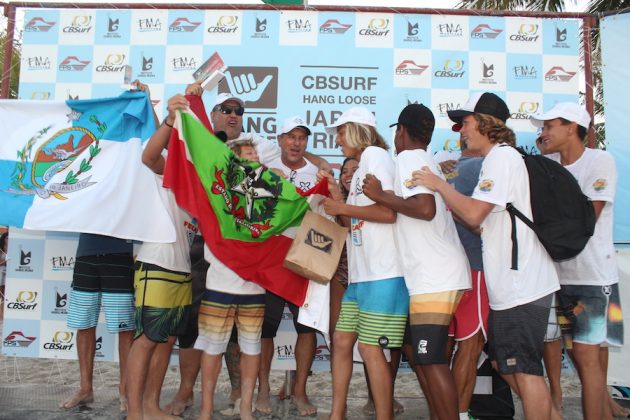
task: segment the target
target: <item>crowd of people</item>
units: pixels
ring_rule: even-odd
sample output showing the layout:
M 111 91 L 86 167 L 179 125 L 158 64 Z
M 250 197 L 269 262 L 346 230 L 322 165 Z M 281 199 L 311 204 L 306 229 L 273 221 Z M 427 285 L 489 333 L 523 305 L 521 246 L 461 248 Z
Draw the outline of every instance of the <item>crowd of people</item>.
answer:
M 472 95 L 463 108 L 447 112 L 461 138 L 462 154 L 456 161 L 437 162 L 429 152 L 435 121 L 432 111 L 421 103 L 405 106 L 395 123 L 394 157 L 378 128 L 374 113 L 363 107 L 348 108 L 326 131 L 332 135 L 345 158 L 337 181 L 326 161 L 306 151 L 311 130 L 300 116 L 287 118 L 277 131 L 277 144 L 242 131 L 245 103 L 235 95 L 219 94 L 209 115 L 214 132 L 225 132 L 226 144 L 241 159 L 262 164 L 305 191 L 323 180 L 331 193 L 321 206 L 326 215 L 350 230 L 337 270 L 329 285 L 330 323 L 323 329 L 293 304 L 232 272 L 204 244 L 195 220 L 177 205 L 172 191 L 162 187 L 163 199 L 177 230 L 176 242 L 167 244 L 143 243 L 134 259 L 130 241 L 88 234 L 80 235 L 68 312 L 68 326 L 76 329 L 81 381 L 80 389 L 60 405 L 67 409 L 93 400 L 92 374 L 95 348 L 95 328 L 102 303 L 109 332 L 119 334 L 120 404 L 128 419 L 174 419 L 193 404 L 194 385 L 201 370 L 201 419 L 213 418 L 215 393 L 224 355 L 231 383 L 230 404 L 222 413 L 252 420 L 255 412 L 272 413 L 269 377 L 276 333 L 286 304 L 294 316 L 296 368 L 290 386 L 280 397 L 292 398 L 301 417 L 318 413 L 307 394 L 307 381 L 315 353 L 317 329 L 329 333 L 332 377 L 332 419 L 351 417 L 345 406 L 355 359 L 363 361 L 370 398 L 363 413 L 390 420 L 404 408 L 393 399 L 396 374 L 402 351 L 408 358 L 428 403 L 431 419 L 468 419 L 478 361 L 485 345 L 493 365 L 520 399 L 527 419 L 562 419 L 559 383 L 561 350 L 556 309 L 566 347 L 577 369 L 582 385 L 584 419 L 610 419 L 615 408 L 606 388 L 607 346 L 624 344 L 612 227 L 612 211 L 618 175 L 611 154 L 583 146 L 592 121 L 585 109 L 574 103 L 560 103 L 530 121 L 540 129 L 540 151 L 569 169 L 593 204 L 597 219 L 594 235 L 576 258 L 554 263 L 532 230 L 517 220 L 517 269 L 513 268 L 512 227 L 506 207 L 509 202 L 531 219 L 530 184 L 523 158 L 515 148 L 516 136 L 506 123 L 511 114 L 503 99 L 489 92 Z M 141 159 L 156 175 L 156 181 L 161 187 L 169 139 L 178 112 L 190 108 L 185 94 L 168 99 L 168 113 L 146 145 Z M 160 408 L 160 392 L 174 341 L 179 344 L 180 387 L 171 403 Z M 187 87 L 186 95 L 203 95 L 200 84 Z M 552 389 L 544 379 L 543 358 Z M 137 88 L 148 93 L 148 86 L 136 82 Z

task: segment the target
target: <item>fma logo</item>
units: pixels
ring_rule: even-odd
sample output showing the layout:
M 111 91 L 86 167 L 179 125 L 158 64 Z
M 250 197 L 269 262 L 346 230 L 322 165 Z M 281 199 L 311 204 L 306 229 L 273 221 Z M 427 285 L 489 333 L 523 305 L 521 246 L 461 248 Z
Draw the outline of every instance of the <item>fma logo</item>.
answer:
M 29 347 L 32 342 L 36 340 L 36 336 L 25 336 L 22 331 L 13 331 L 4 338 L 3 345 L 5 347 L 10 347 L 14 348 L 19 347 L 24 348 Z
M 343 34 L 351 28 L 353 24 L 345 24 L 336 19 L 329 19 L 321 25 L 319 29 L 320 33 L 327 34 Z
M 90 64 L 90 60 L 81 60 L 76 56 L 69 56 L 60 62 L 58 67 L 59 71 L 83 71 L 86 66 Z
M 26 24 L 24 30 L 27 32 L 47 32 L 57 23 L 53 21 L 50 22 L 46 21 L 41 17 L 34 17 Z
M 359 35 L 370 36 L 387 36 L 390 31 L 390 20 L 386 18 L 374 18 L 369 21 L 367 28 L 359 29 Z
M 55 256 L 50 259 L 52 271 L 69 271 L 73 270 L 75 261 L 75 256 Z
M 515 79 L 536 79 L 538 75 L 537 69 L 533 66 L 522 65 L 520 66 L 513 66 L 513 74 Z
M 576 73 L 577 72 L 572 72 L 566 71 L 563 67 L 555 66 L 545 73 L 545 81 L 560 82 L 567 82 L 571 80 Z
M 290 33 L 303 33 L 312 31 L 312 27 L 310 19 L 290 19 L 286 21 L 287 25 L 287 31 Z
M 52 350 L 71 351 L 74 345 L 72 341 L 74 333 L 69 331 L 56 331 L 53 336 L 51 342 L 44 343 L 43 348 L 47 350 Z
M 35 56 L 31 57 L 26 58 L 27 69 L 30 71 L 36 71 L 49 70 L 51 67 L 50 58 L 41 56 Z
M 33 291 L 25 291 L 23 290 L 18 292 L 16 299 L 12 303 L 10 300 L 7 304 L 8 309 L 24 311 L 34 311 L 38 304 L 36 301 L 38 293 Z
M 461 104 L 452 102 L 446 102 L 442 103 L 438 103 L 437 107 L 438 111 L 440 117 L 446 117 L 448 116 L 447 112 L 459 109 L 461 109 Z
M 416 63 L 412 60 L 404 60 L 396 67 L 395 72 L 396 75 L 405 75 L 419 76 L 430 66 L 426 65 L 420 65 Z
M 160 18 L 143 18 L 137 20 L 137 27 L 139 32 L 156 32 L 162 30 L 162 24 Z
M 519 28 L 518 33 L 510 35 L 509 39 L 513 41 L 522 42 L 534 42 L 538 40 L 539 36 L 538 32 L 539 28 L 539 24 L 521 24 Z
M 126 55 L 122 53 L 109 53 L 105 58 L 103 64 L 97 66 L 96 69 L 97 72 L 103 72 L 107 73 L 118 72 L 122 72 L 126 66 L 124 65 L 125 61 Z
M 567 42 L 567 30 L 566 28 L 562 28 L 556 27 L 555 35 L 555 42 L 552 46 L 555 48 L 570 48 L 570 47 Z
M 447 59 L 444 63 L 442 70 L 438 70 L 433 74 L 437 77 L 444 78 L 462 78 L 465 72 L 464 69 L 464 60 Z
M 459 24 L 448 23 L 438 24 L 439 37 L 463 37 L 463 27 Z
M 218 93 L 227 93 L 239 97 L 245 101 L 248 108 L 257 108 L 272 109 L 277 107 L 278 83 L 278 67 L 236 67 L 230 66 L 225 73 L 226 77 L 218 84 Z
M 113 19 L 110 17 L 107 22 L 107 31 L 104 35 L 105 38 L 121 38 L 121 36 L 118 32 L 119 27 L 120 23 L 119 18 Z
M 262 19 L 256 18 L 255 21 L 255 31 L 251 36 L 251 38 L 265 39 L 269 38 L 269 36 L 266 30 L 267 30 L 267 19 Z
M 538 111 L 539 107 L 539 103 L 534 101 L 524 101 L 520 103 L 518 108 L 518 112 L 512 113 L 510 117 L 515 120 L 529 120 L 530 116 L 534 114 Z
M 195 70 L 197 67 L 196 61 L 194 57 L 186 57 L 183 56 L 179 57 L 174 57 L 171 62 L 173 71 L 186 71 Z
M 471 39 L 495 39 L 504 30 L 500 29 L 494 29 L 487 24 L 480 24 L 471 31 Z
M 219 17 L 215 26 L 209 26 L 207 30 L 208 33 L 235 33 L 238 28 L 238 16 L 229 15 L 231 16 L 223 16 Z
M 78 15 L 73 17 L 72 21 L 70 26 L 66 26 L 61 30 L 65 33 L 85 33 L 90 31 L 92 27 L 91 24 L 92 20 L 92 16 L 86 15 Z
M 191 32 L 195 31 L 197 27 L 202 23 L 200 22 L 194 22 L 185 17 L 181 17 L 176 19 L 170 24 L 169 29 L 170 32 Z

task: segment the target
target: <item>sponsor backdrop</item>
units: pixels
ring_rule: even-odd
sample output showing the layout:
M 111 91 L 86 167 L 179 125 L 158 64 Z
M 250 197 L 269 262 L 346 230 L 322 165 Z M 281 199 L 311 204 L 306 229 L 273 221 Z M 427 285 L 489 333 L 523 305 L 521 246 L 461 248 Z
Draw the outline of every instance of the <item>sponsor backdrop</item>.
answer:
M 432 151 L 458 149 L 458 136 L 451 131 L 446 111 L 461 106 L 473 91 L 494 91 L 506 100 L 512 113 L 510 124 L 517 132 L 520 144 L 531 148 L 537 132 L 526 119 L 532 113 L 544 110 L 561 100 L 576 100 L 579 86 L 579 20 L 501 17 L 301 11 L 177 10 L 84 10 L 26 9 L 20 85 L 20 98 L 58 99 L 112 96 L 120 92 L 125 65 L 132 65 L 133 77 L 149 84 L 159 117 L 163 115 L 167 98 L 182 91 L 192 80 L 192 74 L 214 51 L 219 52 L 228 67 L 226 78 L 218 87 L 218 92 L 231 92 L 245 100 L 247 109 L 244 119 L 244 129 L 274 140 L 277 127 L 286 117 L 301 113 L 313 130 L 308 149 L 338 163 L 340 154 L 331 137 L 323 129 L 350 106 L 363 105 L 376 113 L 380 131 L 391 141 L 392 132 L 388 125 L 396 121 L 401 109 L 408 103 L 419 102 L 431 107 L 437 119 Z M 205 100 L 211 104 L 217 92 L 207 92 Z
M 138 10 L 26 9 L 20 80 L 21 99 L 82 99 L 119 95 L 126 65 L 132 66 L 132 77 L 149 84 L 158 116 L 163 117 L 167 99 L 193 81 L 192 74 L 213 52 L 219 52 L 228 67 L 225 80 L 213 91 L 203 95 L 209 110 L 218 92 L 229 92 L 245 100 L 244 129 L 272 140 L 283 119 L 301 113 L 313 131 L 308 149 L 338 163 L 342 155 L 324 129 L 348 107 L 362 105 L 376 113 L 380 131 L 391 142 L 391 125 L 405 104 L 419 102 L 431 107 L 436 117 L 436 130 L 431 147 L 434 151 L 459 149 L 458 135 L 453 132 L 445 111 L 461 107 L 472 91 L 493 91 L 505 99 L 513 115 L 509 123 L 516 131 L 520 143 L 531 150 L 537 132 L 526 119 L 530 114 L 550 108 L 558 101 L 577 100 L 579 84 L 579 20 L 500 17 L 298 11 L 181 10 Z M 76 235 L 12 230 L 4 332 L 4 353 L 18 356 L 76 358 L 75 332 L 65 328 L 65 311 L 76 245 Z M 294 363 L 294 339 L 288 313 L 276 341 L 274 368 L 290 368 Z M 115 360 L 115 337 L 101 331 L 97 358 Z M 320 338 L 314 369 L 329 369 L 329 352 Z

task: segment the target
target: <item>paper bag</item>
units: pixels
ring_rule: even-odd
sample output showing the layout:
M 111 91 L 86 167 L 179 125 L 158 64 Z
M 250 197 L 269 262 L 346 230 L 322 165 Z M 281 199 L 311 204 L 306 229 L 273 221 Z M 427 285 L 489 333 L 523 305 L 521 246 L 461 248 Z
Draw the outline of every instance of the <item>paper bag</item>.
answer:
M 308 211 L 305 215 L 301 225 L 284 261 L 284 267 L 302 276 L 326 285 L 332 278 L 337 268 L 342 250 L 347 236 L 348 230 L 316 213 Z

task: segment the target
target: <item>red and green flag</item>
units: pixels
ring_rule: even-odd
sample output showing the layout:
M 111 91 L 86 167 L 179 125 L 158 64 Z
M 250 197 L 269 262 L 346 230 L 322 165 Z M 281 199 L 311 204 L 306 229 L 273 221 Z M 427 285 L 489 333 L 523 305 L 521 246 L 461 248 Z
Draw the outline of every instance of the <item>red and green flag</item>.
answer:
M 328 195 L 327 185 L 324 181 L 306 193 L 302 193 L 291 183 L 258 163 L 242 160 L 235 156 L 225 144 L 211 133 L 206 118 L 205 125 L 195 115 L 205 118 L 205 110 L 199 96 L 187 96 L 194 114 L 186 111 L 179 112 L 169 143 L 169 153 L 165 169 L 164 186 L 173 190 L 178 204 L 197 219 L 205 241 L 212 253 L 229 268 L 242 278 L 256 283 L 291 302 L 301 306 L 304 302 L 308 286 L 308 280 L 284 268 L 283 261 L 292 242 L 291 238 L 282 234 L 286 229 L 299 226 L 305 213 L 310 207 L 306 195 L 313 194 Z

